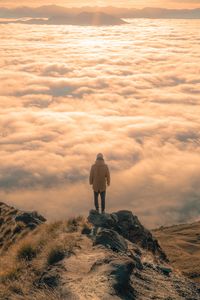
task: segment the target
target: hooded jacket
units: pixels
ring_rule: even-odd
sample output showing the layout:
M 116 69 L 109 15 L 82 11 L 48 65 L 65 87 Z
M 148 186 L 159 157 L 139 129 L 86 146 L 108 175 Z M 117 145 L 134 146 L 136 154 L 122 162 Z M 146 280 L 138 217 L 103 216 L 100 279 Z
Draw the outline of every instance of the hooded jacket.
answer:
M 95 164 L 93 164 L 91 168 L 89 180 L 90 184 L 91 185 L 93 186 L 93 190 L 96 192 L 102 192 L 106 190 L 106 182 L 108 186 L 109 184 L 110 186 L 110 174 L 109 169 L 107 165 L 103 159 L 101 160 L 96 160 Z

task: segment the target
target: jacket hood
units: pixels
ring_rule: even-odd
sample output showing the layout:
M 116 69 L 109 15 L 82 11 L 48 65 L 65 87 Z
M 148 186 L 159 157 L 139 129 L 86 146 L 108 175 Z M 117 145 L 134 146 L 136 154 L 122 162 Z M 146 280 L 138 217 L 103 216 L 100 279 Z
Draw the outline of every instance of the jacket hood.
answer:
M 97 159 L 95 162 L 95 164 L 105 164 L 105 163 L 104 159 L 99 160 L 101 159 Z

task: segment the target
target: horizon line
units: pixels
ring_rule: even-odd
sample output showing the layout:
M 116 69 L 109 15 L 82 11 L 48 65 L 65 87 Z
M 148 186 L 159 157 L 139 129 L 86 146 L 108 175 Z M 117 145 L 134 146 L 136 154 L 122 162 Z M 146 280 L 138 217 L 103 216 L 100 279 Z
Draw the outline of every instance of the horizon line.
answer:
M 121 10 L 119 9 L 128 10 L 139 10 L 150 9 L 154 9 L 171 10 L 179 11 L 180 10 L 185 10 L 189 11 L 196 10 L 200 9 L 200 6 L 195 8 L 171 8 L 155 6 L 147 6 L 142 8 L 132 7 L 119 7 L 110 5 L 106 6 L 94 6 L 88 5 L 77 7 L 78 6 L 73 6 L 69 7 L 60 5 L 52 4 L 48 4 L 50 5 L 31 6 L 29 6 L 25 5 L 12 7 L 0 6 L 0 8 L 11 10 L 22 8 L 30 8 L 35 9 L 43 7 L 57 7 L 67 9 L 82 9 L 87 8 L 102 9 L 111 8 Z

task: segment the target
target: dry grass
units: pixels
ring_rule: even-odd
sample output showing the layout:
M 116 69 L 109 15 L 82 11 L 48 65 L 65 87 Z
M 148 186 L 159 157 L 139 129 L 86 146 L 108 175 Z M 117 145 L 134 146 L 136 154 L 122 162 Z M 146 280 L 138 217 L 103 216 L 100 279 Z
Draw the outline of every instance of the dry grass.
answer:
M 49 289 L 45 287 L 41 290 L 42 289 L 32 289 L 30 293 L 24 293 L 23 284 L 10 283 L 10 285 L 9 290 L 5 290 L 0 292 L 0 299 L 3 300 L 62 300 L 67 299 L 63 296 L 62 291 Z
M 54 222 L 54 223 L 41 225 L 32 232 L 28 233 L 23 239 L 17 242 L 2 256 L 0 256 L 0 300 L 12 299 L 41 300 L 59 300 L 64 299 L 58 285 L 53 290 L 44 285 L 40 285 L 40 289 L 35 283 L 39 281 L 44 273 L 54 268 L 57 268 L 64 258 L 69 256 L 77 245 L 77 241 L 82 229 L 85 225 L 85 221 L 82 217 L 78 217 L 65 221 Z
M 200 222 L 196 222 L 198 223 L 178 225 L 165 228 L 161 228 L 154 231 L 154 235 L 158 238 L 159 242 L 169 258 L 172 264 L 177 268 L 184 274 L 195 281 L 200 283 Z
M 85 223 L 85 219 L 81 216 L 76 217 L 78 218 L 72 218 L 68 219 L 66 226 L 67 224 L 67 228 L 68 232 L 77 232 L 80 228 Z
M 66 299 L 62 296 L 62 293 L 58 291 L 54 291 L 46 289 L 45 289 L 41 291 L 36 290 L 38 291 L 32 292 L 34 293 L 30 296 L 32 297 L 27 298 L 27 300 L 62 300 Z

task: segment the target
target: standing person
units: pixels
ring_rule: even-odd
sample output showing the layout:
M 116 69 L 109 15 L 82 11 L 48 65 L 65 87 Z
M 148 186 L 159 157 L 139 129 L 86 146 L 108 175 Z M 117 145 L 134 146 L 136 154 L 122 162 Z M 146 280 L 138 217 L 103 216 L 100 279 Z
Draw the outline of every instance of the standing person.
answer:
M 105 211 L 105 207 L 106 187 L 106 183 L 109 187 L 110 183 L 110 174 L 108 166 L 105 163 L 104 158 L 102 153 L 99 153 L 96 158 L 96 162 L 92 165 L 89 178 L 90 185 L 94 186 L 93 187 L 94 193 L 94 202 L 96 210 L 99 212 L 99 204 L 98 197 L 100 193 L 101 199 L 101 212 L 104 213 Z

